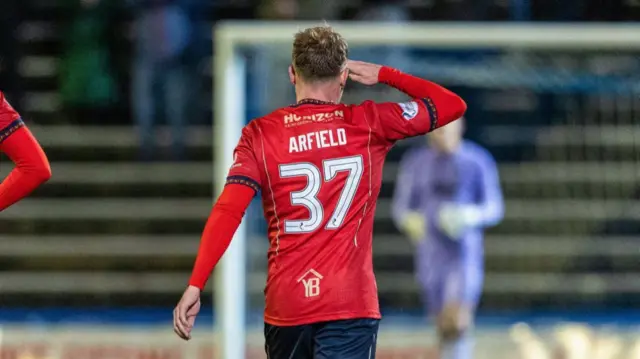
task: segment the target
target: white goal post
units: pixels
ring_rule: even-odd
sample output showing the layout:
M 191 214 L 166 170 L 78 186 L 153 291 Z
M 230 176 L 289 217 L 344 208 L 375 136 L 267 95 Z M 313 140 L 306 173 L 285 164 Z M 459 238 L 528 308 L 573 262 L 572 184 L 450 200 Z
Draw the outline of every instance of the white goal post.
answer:
M 512 23 L 495 24 L 469 23 L 414 23 L 397 25 L 376 23 L 337 22 L 330 24 L 344 36 L 350 45 L 410 45 L 424 47 L 453 48 L 509 48 L 573 50 L 591 50 L 640 49 L 640 25 L 627 24 L 619 25 L 532 24 Z M 319 25 L 319 22 L 221 22 L 214 29 L 214 130 L 214 189 L 217 197 L 223 186 L 228 169 L 232 163 L 232 154 L 245 123 L 246 89 L 246 61 L 238 50 L 241 46 L 264 45 L 284 46 L 291 43 L 295 32 L 299 29 Z M 218 348 L 222 350 L 218 357 L 225 359 L 245 358 L 245 296 L 245 268 L 246 231 L 242 224 L 216 272 L 216 308 Z

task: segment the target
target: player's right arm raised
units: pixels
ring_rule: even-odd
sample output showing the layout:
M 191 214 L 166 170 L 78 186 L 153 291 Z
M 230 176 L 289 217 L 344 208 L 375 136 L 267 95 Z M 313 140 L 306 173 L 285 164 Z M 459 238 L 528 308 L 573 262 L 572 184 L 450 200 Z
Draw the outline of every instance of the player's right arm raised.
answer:
M 350 72 L 349 76 L 352 80 L 368 85 L 383 83 L 393 87 L 413 98 L 413 100 L 402 104 L 394 103 L 387 103 L 375 104 L 374 109 L 376 113 L 374 117 L 376 130 L 389 140 L 394 141 L 410 137 L 422 135 L 434 130 L 462 117 L 467 107 L 463 99 L 454 93 L 436 83 L 407 74 L 393 68 L 359 61 L 348 61 L 348 67 Z

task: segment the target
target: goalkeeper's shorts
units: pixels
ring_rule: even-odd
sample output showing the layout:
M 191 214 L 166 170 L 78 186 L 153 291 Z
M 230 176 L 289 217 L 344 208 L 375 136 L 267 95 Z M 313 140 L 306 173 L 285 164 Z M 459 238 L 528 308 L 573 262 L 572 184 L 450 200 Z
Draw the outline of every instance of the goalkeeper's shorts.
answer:
M 452 265 L 433 269 L 429 276 L 429 280 L 422 283 L 422 289 L 423 299 L 427 312 L 431 316 L 436 316 L 448 305 L 453 304 L 457 304 L 466 306 L 473 311 L 475 311 L 481 296 L 483 284 L 483 272 L 479 269 Z

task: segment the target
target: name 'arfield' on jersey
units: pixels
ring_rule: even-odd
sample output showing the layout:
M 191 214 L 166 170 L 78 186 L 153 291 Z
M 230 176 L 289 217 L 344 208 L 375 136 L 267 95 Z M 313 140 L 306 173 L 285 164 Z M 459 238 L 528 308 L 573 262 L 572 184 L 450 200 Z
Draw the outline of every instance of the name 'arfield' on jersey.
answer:
M 323 130 L 290 137 L 289 144 L 289 153 L 295 153 L 324 148 L 340 146 L 347 144 L 347 138 L 345 128 L 339 128 L 337 129 Z

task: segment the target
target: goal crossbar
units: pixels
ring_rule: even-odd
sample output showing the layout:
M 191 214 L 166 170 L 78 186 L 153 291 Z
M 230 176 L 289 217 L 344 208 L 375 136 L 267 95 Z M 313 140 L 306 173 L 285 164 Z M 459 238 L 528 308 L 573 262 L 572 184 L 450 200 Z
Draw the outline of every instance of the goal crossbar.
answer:
M 416 45 L 440 47 L 514 47 L 556 49 L 568 50 L 573 49 L 640 49 L 640 25 L 632 24 L 592 24 L 580 25 L 540 24 L 524 24 L 507 23 L 499 24 L 477 23 L 442 23 L 432 24 L 426 23 L 386 24 L 366 22 L 335 22 L 330 25 L 341 33 L 349 43 L 365 45 L 387 44 L 404 45 Z M 319 22 L 272 22 L 264 23 L 236 22 L 221 22 L 215 29 L 216 49 L 225 46 L 235 47 L 241 45 L 290 43 L 296 30 L 319 25 Z

